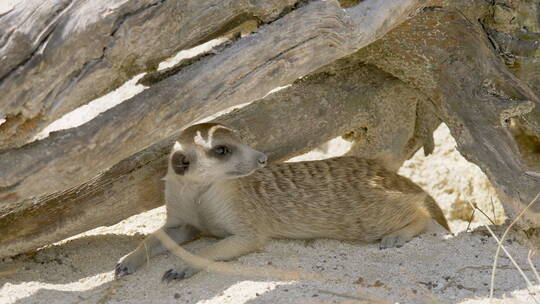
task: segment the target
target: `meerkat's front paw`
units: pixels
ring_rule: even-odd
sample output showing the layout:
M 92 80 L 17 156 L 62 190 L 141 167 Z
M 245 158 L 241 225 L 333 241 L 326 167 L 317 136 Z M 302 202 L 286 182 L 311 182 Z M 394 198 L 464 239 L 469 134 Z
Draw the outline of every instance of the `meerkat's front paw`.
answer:
M 118 279 L 127 275 L 131 274 L 135 271 L 135 267 L 134 267 L 129 263 L 118 262 L 115 267 L 115 279 Z
M 382 238 L 379 248 L 382 249 L 392 248 L 397 247 L 397 248 L 401 247 L 407 242 L 406 238 L 403 237 L 399 235 L 389 235 Z
M 127 275 L 134 273 L 137 269 L 142 263 L 140 258 L 135 254 L 128 254 L 119 260 L 115 267 L 115 279 L 118 279 Z
M 198 272 L 199 272 L 199 270 L 192 267 L 183 267 L 185 268 L 175 269 L 170 269 L 164 273 L 163 278 L 162 276 L 162 281 L 170 282 L 174 280 L 179 280 L 186 279 L 192 276 Z

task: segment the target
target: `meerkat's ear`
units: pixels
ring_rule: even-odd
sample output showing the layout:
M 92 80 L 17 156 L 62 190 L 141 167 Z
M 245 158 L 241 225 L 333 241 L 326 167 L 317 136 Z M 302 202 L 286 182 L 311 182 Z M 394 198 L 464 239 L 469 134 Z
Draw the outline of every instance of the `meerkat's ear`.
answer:
M 190 163 L 189 159 L 182 153 L 178 151 L 176 153 L 175 151 L 171 158 L 171 165 L 175 173 L 179 175 L 184 175 L 187 170 L 188 170 Z

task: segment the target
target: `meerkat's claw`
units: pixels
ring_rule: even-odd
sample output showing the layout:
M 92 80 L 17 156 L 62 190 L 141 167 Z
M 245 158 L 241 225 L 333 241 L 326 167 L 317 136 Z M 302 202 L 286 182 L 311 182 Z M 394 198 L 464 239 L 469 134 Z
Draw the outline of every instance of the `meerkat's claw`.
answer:
M 162 281 L 168 283 L 174 280 L 179 280 L 186 279 L 194 275 L 197 271 L 196 269 L 189 267 L 184 267 L 186 268 L 178 269 L 170 269 L 166 271 L 162 277 Z
M 381 240 L 379 248 L 382 249 L 392 248 L 397 247 L 397 248 L 401 247 L 405 244 L 407 240 L 401 236 L 399 235 L 391 235 L 387 236 L 382 238 L 384 239 Z
M 162 277 L 162 282 L 166 282 L 168 283 L 174 280 L 180 280 L 184 278 L 185 277 L 185 273 L 183 271 L 179 271 L 174 269 L 170 269 L 166 271 Z
M 115 267 L 115 279 L 118 279 L 125 276 L 133 273 L 134 272 L 128 264 L 127 265 L 123 263 L 118 263 Z

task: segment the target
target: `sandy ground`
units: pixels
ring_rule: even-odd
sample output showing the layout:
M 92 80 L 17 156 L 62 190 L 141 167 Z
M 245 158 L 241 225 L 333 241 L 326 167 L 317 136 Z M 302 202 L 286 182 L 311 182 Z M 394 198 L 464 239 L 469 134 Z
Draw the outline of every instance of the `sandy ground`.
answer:
M 487 303 L 492 262 L 497 243 L 483 229 L 451 235 L 435 224 L 426 232 L 401 248 L 380 251 L 377 244 L 358 244 L 329 240 L 300 241 L 278 240 L 268 243 L 263 251 L 242 257 L 232 262 L 243 265 L 271 267 L 295 271 L 323 274 L 322 280 L 306 281 L 285 281 L 255 276 L 245 277 L 203 272 L 187 280 L 167 284 L 160 281 L 163 272 L 182 263 L 177 257 L 167 253 L 152 259 L 149 264 L 134 274 L 117 281 L 113 280 L 113 269 L 117 260 L 134 248 L 144 235 L 158 228 L 164 221 L 164 208 L 159 208 L 128 219 L 112 227 L 102 227 L 43 249 L 33 256 L 22 255 L 2 262 L 0 270 L 0 303 L 239 303 L 353 303 L 365 297 L 403 303 Z M 413 178 L 440 201 L 449 215 L 451 207 L 464 200 L 481 201 L 492 191 L 484 182 L 485 176 L 476 168 L 467 162 L 452 148 L 454 143 L 444 126 L 437 131 L 437 146 L 435 155 L 424 158 L 421 151 L 403 166 L 400 172 Z M 504 255 L 500 261 L 495 283 L 495 303 L 535 303 L 523 279 Z M 512 237 L 504 243 L 530 280 L 534 279 L 532 270 L 527 261 L 528 250 Z M 191 251 L 216 241 L 213 239 L 201 239 L 185 247 Z M 453 230 L 464 230 L 468 222 L 454 219 L 451 223 Z M 344 144 L 335 140 L 329 151 L 343 150 Z M 322 152 L 310 153 L 311 158 L 325 157 Z M 466 193 L 462 192 L 464 185 L 473 189 Z M 540 260 L 534 259 L 536 266 L 540 266 Z M 540 291 L 540 286 L 533 286 L 534 290 Z
M 434 223 L 430 229 L 401 248 L 380 250 L 377 244 L 358 244 L 329 240 L 300 241 L 278 240 L 269 242 L 262 251 L 244 256 L 231 263 L 321 274 L 323 279 L 307 281 L 289 281 L 262 277 L 260 272 L 248 277 L 202 272 L 187 280 L 167 284 L 160 281 L 163 273 L 170 268 L 180 266 L 182 262 L 170 253 L 151 259 L 149 264 L 134 274 L 117 281 L 113 280 L 113 269 L 118 259 L 135 248 L 145 235 L 160 227 L 164 220 L 164 208 L 158 208 L 130 218 L 112 227 L 101 227 L 42 249 L 33 255 L 23 255 L 2 260 L 0 264 L 0 304 L 17 303 L 205 303 L 355 303 L 365 298 L 404 303 L 488 303 L 491 269 L 496 243 L 484 230 L 465 231 L 471 214 L 467 201 L 473 202 L 495 221 L 501 222 L 504 217 L 502 209 L 484 174 L 475 166 L 464 160 L 454 148 L 455 143 L 444 125 L 435 133 L 436 145 L 435 153 L 426 158 L 421 150 L 401 168 L 400 173 L 410 177 L 436 198 L 444 209 L 455 235 L 448 234 Z M 495 282 L 495 303 L 533 303 L 540 300 L 540 294 L 536 298 L 527 291 L 525 282 L 506 256 L 501 256 Z M 48 132 L 84 123 L 99 113 L 144 89 L 144 87 L 135 85 L 136 79 L 121 88 L 69 115 L 40 134 L 40 138 L 47 136 Z M 527 261 L 528 248 L 523 246 L 512 236 L 504 244 L 533 284 L 538 284 Z M 347 142 L 337 139 L 332 141 L 327 152 L 315 151 L 297 159 L 322 158 L 343 153 L 347 150 Z M 189 250 L 195 250 L 217 240 L 201 239 L 185 246 Z M 471 228 L 488 221 L 477 214 Z M 191 56 L 200 51 L 189 50 L 171 61 Z M 530 289 L 540 292 L 540 285 L 534 285 Z M 540 259 L 533 259 L 538 268 Z

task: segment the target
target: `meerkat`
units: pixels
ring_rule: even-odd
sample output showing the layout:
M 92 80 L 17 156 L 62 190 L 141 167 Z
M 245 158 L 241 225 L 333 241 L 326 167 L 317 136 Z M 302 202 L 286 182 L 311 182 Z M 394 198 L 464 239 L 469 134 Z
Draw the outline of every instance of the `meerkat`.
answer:
M 191 126 L 183 131 L 175 143 L 170 154 L 167 174 L 165 178 L 166 222 L 162 229 L 179 245 L 192 240 L 200 233 L 209 234 L 223 239 L 196 254 L 210 260 L 228 260 L 257 250 L 268 240 L 274 238 L 306 239 L 325 238 L 352 241 L 372 242 L 380 240 L 380 248 L 400 247 L 425 229 L 429 220 L 433 218 L 446 229 L 450 230 L 442 211 L 434 200 L 417 185 L 408 179 L 386 169 L 376 161 L 354 157 L 340 157 L 323 160 L 288 163 L 277 163 L 266 166 L 268 156 L 243 143 L 236 131 L 217 123 L 205 123 Z M 116 278 L 131 274 L 151 257 L 166 250 L 155 235 L 150 235 L 132 252 L 120 259 L 115 270 Z M 190 266 L 166 271 L 162 279 L 168 281 L 190 277 L 200 270 Z

